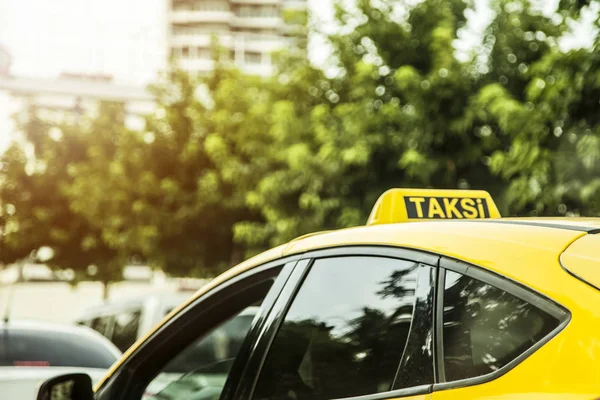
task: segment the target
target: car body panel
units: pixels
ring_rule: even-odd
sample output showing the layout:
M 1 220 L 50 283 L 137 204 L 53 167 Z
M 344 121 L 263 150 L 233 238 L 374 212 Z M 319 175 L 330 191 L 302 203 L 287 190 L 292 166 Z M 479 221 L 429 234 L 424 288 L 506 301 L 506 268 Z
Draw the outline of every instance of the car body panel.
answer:
M 585 282 L 597 288 L 600 288 L 600 235 L 587 235 L 572 243 L 561 256 L 561 262 L 563 267 L 571 274 Z
M 11 330 L 34 331 L 37 333 L 43 333 L 49 336 L 63 333 L 75 336 L 80 335 L 96 342 L 114 357 L 118 360 L 123 354 L 113 343 L 93 329 L 83 326 L 56 323 L 44 321 L 26 320 L 11 320 L 7 321 L 0 321 L 0 339 L 3 338 L 4 331 L 11 332 Z M 0 348 L 0 356 L 1 352 L 2 348 Z
M 287 256 L 299 255 L 316 250 L 350 246 L 392 246 L 424 251 L 463 261 L 483 268 L 530 288 L 560 304 L 571 312 L 571 319 L 565 329 L 517 366 L 518 374 L 511 371 L 485 384 L 434 391 L 433 395 L 412 396 L 408 399 L 521 399 L 533 389 L 544 388 L 539 398 L 549 398 L 546 393 L 564 393 L 555 398 L 588 398 L 589 393 L 599 392 L 600 368 L 581 367 L 597 364 L 600 360 L 600 341 L 597 334 L 600 330 L 600 297 L 597 290 L 575 278 L 562 268 L 559 261 L 562 253 L 594 230 L 600 227 L 600 219 L 513 219 L 462 221 L 454 220 L 385 224 L 312 234 L 297 239 L 252 258 L 229 270 L 209 283 L 164 319 L 155 329 L 184 307 L 214 288 L 232 278 L 261 264 Z M 146 338 L 142 338 L 128 350 L 120 362 L 113 366 L 105 379 L 117 370 L 119 366 Z
M 543 392 L 513 393 L 506 395 L 488 394 L 490 395 L 479 395 L 473 397 L 472 393 L 450 392 L 434 392 L 432 399 L 435 400 L 457 400 L 459 399 L 464 400 L 476 398 L 478 400 L 596 400 L 600 399 L 600 396 L 594 391 L 578 393 L 552 392 L 547 393 Z M 462 395 L 466 397 L 459 397 Z

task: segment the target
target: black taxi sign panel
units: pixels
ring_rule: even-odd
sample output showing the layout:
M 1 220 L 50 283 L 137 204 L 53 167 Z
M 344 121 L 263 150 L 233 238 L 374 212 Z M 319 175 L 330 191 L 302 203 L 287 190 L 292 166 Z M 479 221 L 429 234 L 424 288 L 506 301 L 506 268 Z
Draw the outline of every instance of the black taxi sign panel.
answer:
M 496 206 L 488 192 L 479 190 L 445 190 L 423 189 L 391 189 L 384 193 L 378 200 L 368 220 L 367 225 L 417 221 L 422 220 L 473 219 L 500 218 L 501 216 Z

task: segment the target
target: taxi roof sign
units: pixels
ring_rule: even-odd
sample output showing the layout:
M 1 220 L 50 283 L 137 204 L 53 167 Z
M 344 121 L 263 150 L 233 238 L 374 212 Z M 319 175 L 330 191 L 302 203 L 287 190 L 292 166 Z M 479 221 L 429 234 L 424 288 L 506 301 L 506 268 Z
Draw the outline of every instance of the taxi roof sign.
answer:
M 487 191 L 479 190 L 448 190 L 426 189 L 390 189 L 380 196 L 375 205 L 366 224 L 371 225 L 428 220 L 461 219 L 475 219 L 502 218 L 493 200 Z

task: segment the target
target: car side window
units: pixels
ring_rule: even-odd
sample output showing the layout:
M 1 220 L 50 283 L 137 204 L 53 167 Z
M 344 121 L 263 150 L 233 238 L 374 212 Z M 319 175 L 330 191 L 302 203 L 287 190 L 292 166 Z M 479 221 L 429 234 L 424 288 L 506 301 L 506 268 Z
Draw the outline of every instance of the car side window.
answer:
M 141 315 L 141 310 L 128 310 L 118 313 L 115 317 L 115 319 L 112 337 L 112 342 L 124 353 L 137 339 L 138 332 Z
M 218 399 L 225 384 L 231 368 L 256 315 L 259 311 L 260 303 L 256 303 L 214 328 L 207 334 L 200 337 L 194 341 L 172 359 L 154 378 L 145 389 L 144 399 L 153 399 L 157 400 L 186 398 L 203 399 Z
M 315 400 L 350 397 L 377 393 L 433 382 L 432 341 L 432 301 L 434 269 L 418 263 L 390 258 L 367 256 L 321 258 L 314 262 L 292 303 L 268 353 L 257 383 L 253 398 L 258 400 L 295 399 Z M 415 307 L 423 298 L 427 300 L 418 325 L 419 335 L 411 335 L 411 323 L 415 321 Z M 423 365 L 401 361 L 408 352 Z
M 109 315 L 105 315 L 94 318 L 91 322 L 91 328 L 95 330 L 112 341 L 112 336 L 114 324 L 114 315 L 110 314 Z
M 496 371 L 509 363 L 545 337 L 560 324 L 559 320 L 525 301 L 493 286 L 473 278 L 451 271 L 447 271 L 444 286 L 443 344 L 446 381 L 451 381 L 480 376 Z

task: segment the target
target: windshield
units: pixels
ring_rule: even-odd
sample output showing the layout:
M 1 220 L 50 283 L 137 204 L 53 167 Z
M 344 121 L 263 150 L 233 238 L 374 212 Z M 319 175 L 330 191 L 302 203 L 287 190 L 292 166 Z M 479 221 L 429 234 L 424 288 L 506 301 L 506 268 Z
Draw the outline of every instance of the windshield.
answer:
M 105 369 L 110 367 L 117 359 L 116 353 L 101 341 L 89 336 L 67 332 L 56 332 L 38 331 L 14 329 L 6 330 L 0 330 L 0 366 L 29 366 L 101 368 Z

